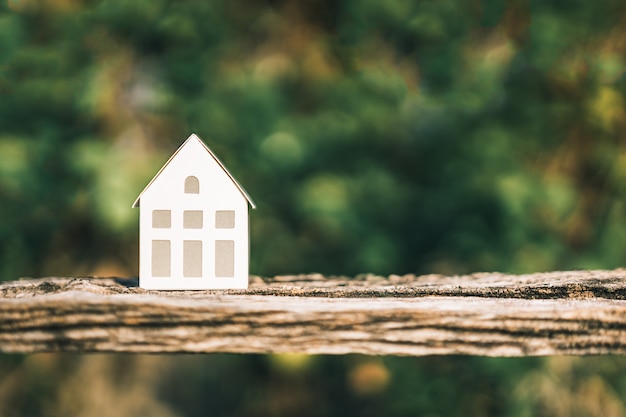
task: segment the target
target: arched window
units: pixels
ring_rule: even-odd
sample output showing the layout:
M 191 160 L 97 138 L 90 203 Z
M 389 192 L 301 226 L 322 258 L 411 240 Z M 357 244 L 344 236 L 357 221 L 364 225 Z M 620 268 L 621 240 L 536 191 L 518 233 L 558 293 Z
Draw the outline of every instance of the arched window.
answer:
M 194 176 L 188 176 L 185 181 L 185 193 L 198 194 L 199 194 L 199 180 Z

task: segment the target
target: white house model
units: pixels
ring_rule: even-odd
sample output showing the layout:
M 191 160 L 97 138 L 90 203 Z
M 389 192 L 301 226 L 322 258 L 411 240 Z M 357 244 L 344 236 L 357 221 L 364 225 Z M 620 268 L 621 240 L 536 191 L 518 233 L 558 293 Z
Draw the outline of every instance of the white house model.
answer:
M 255 208 L 255 204 L 243 188 L 199 137 L 193 133 L 169 159 L 135 201 L 132 207 L 140 207 L 140 249 L 139 286 L 146 289 L 181 290 L 247 288 L 249 255 L 248 206 Z

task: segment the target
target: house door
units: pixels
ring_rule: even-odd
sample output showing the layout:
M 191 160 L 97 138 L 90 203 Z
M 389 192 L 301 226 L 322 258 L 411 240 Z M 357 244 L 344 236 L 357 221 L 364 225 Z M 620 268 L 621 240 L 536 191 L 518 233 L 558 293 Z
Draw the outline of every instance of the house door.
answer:
M 185 240 L 183 243 L 183 277 L 202 277 L 202 241 L 196 240 Z
M 234 265 L 235 261 L 234 246 L 234 241 L 230 240 L 217 240 L 215 243 L 215 277 L 234 277 Z

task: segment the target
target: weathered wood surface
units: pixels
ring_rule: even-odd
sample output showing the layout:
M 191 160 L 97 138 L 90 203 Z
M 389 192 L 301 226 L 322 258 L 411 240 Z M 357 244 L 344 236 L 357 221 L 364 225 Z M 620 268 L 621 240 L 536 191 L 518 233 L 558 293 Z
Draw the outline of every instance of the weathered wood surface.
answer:
M 626 354 L 626 270 L 556 272 L 518 276 L 490 273 L 449 277 L 436 275 L 379 277 L 366 275 L 353 278 L 307 275 L 266 278 L 252 277 L 249 290 L 160 292 L 140 290 L 135 279 L 67 278 L 48 278 L 7 282 L 0 285 L 0 352 L 70 351 L 83 352 L 222 352 L 258 353 L 294 352 L 317 354 L 358 353 L 388 355 L 466 354 L 495 356 L 617 354 Z

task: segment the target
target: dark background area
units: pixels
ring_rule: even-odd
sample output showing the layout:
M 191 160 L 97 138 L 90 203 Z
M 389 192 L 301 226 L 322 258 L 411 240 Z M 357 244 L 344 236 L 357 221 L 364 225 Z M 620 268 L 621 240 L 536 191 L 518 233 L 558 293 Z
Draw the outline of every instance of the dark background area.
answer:
M 251 213 L 251 273 L 261 275 L 314 272 L 329 274 L 468 273 L 482 271 L 521 272 L 623 267 L 626 238 L 626 112 L 626 4 L 619 0 L 577 1 L 446 1 L 361 0 L 327 1 L 4 0 L 0 10 L 0 279 L 10 280 L 25 276 L 137 276 L 138 212 L 129 207 L 151 177 L 191 132 L 199 134 L 245 187 L 259 207 Z M 620 416 L 626 407 L 626 360 L 614 357 L 501 359 L 462 357 L 403 358 L 224 355 L 170 356 L 58 355 L 0 356 L 0 410 L 2 415 L 153 415 L 157 416 L 350 415 Z

